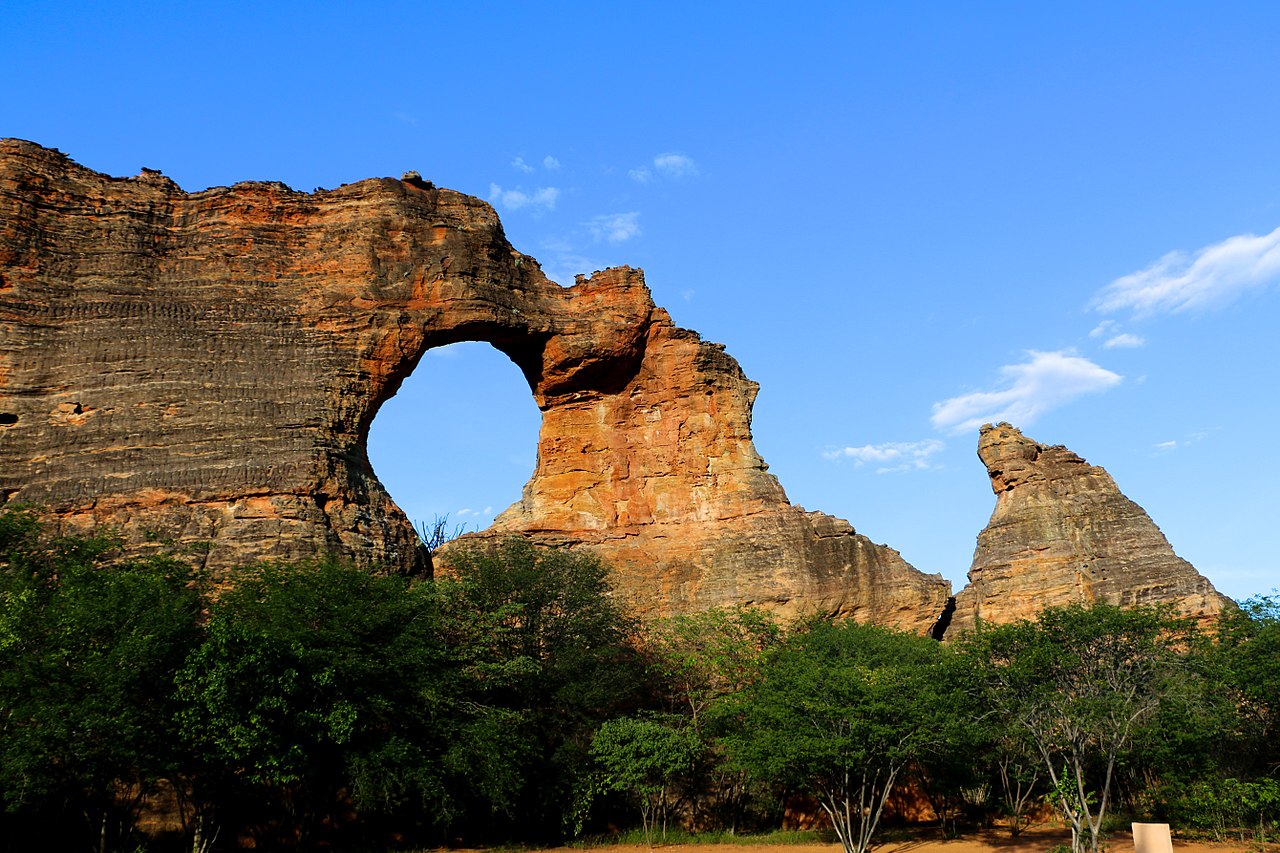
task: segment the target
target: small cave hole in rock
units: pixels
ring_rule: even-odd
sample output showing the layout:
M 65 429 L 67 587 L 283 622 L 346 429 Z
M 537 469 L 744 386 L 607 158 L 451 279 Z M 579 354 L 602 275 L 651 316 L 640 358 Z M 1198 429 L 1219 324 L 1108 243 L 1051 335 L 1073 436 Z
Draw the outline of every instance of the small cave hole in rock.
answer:
M 18 415 L 6 412 L 0 412 L 0 426 L 5 426 L 17 423 L 18 419 Z
M 370 464 L 387 491 L 421 533 L 429 534 L 437 522 L 447 517 L 446 536 L 485 529 L 495 517 L 519 498 L 535 467 L 541 416 L 522 372 L 507 356 L 486 343 L 464 342 L 429 350 L 393 397 L 384 403 L 372 422 L 367 445 Z
M 935 623 L 930 630 L 930 635 L 934 640 L 943 641 L 945 634 L 951 623 L 956 609 L 956 598 L 953 596 L 948 598 L 943 611 L 938 617 Z

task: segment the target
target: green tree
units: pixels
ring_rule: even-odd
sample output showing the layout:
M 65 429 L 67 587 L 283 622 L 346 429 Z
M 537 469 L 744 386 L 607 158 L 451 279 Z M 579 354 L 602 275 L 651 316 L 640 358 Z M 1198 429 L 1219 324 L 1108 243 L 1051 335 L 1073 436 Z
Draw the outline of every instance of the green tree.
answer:
M 1238 610 L 1228 610 L 1222 614 L 1218 632 L 1223 678 L 1238 698 L 1238 706 L 1249 729 L 1251 753 L 1256 761 L 1246 772 L 1276 776 L 1280 773 L 1280 594 L 1255 596 L 1243 602 Z
M 986 754 L 990 759 L 999 788 L 1001 807 L 1008 818 L 1011 837 L 1018 837 L 1027 826 L 1027 815 L 1037 795 L 1043 793 L 1039 783 L 1043 777 L 1041 762 L 1034 743 L 1020 727 L 1008 724 L 1007 720 L 989 718 L 983 721 L 989 737 Z
M 954 699 L 970 694 L 978 676 L 970 660 L 948 646 L 940 651 L 931 671 L 939 686 L 938 695 L 956 697 L 951 699 L 941 698 L 929 712 L 935 737 L 916 753 L 911 764 L 912 777 L 918 790 L 924 795 L 938 820 L 944 836 L 954 837 L 960 834 L 960 818 L 975 815 L 984 822 L 988 819 L 990 792 L 989 759 L 995 746 L 991 728 L 969 703 Z
M 1232 777 L 1220 777 L 1197 781 L 1189 785 L 1174 807 L 1173 814 L 1181 824 L 1210 832 L 1219 842 L 1231 840 L 1233 836 L 1243 843 L 1252 834 L 1252 841 L 1262 844 L 1275 841 L 1280 831 L 1280 780 L 1267 776 L 1246 782 Z
M 43 822 L 44 844 L 66 843 L 103 851 L 131 844 L 138 807 L 157 781 L 175 774 L 181 757 L 172 736 L 176 711 L 172 687 L 174 675 L 196 640 L 199 601 L 188 567 L 168 558 L 118 561 L 114 543 L 105 537 L 49 536 L 31 512 L 0 511 L 0 794 L 8 811 Z
M 713 704 L 750 686 L 758 680 L 765 655 L 781 641 L 781 628 L 769 613 L 758 609 L 741 607 L 713 609 L 693 614 L 682 614 L 656 620 L 644 629 L 644 649 L 668 696 L 672 712 L 687 715 L 694 729 L 702 731 L 705 713 Z
M 1039 753 L 1050 787 L 1051 796 L 1072 829 L 1072 849 L 1079 852 L 1087 845 L 1096 853 L 1119 761 L 1129 748 L 1138 729 L 1153 718 L 1185 666 L 1179 651 L 1190 643 L 1191 625 L 1156 609 L 1073 605 L 1043 610 L 1037 619 L 999 626 L 982 626 L 964 639 L 970 653 L 985 666 L 982 703 L 1025 732 Z
M 723 740 L 733 760 L 757 776 L 790 789 L 812 793 L 829 817 L 846 853 L 866 853 L 886 801 L 905 766 L 935 744 L 940 736 L 935 717 L 944 684 L 938 665 L 947 651 L 930 639 L 859 624 L 820 621 L 791 636 L 766 658 L 760 682 L 742 692 L 734 704 L 737 724 Z
M 649 623 L 642 632 L 643 651 L 669 714 L 680 717 L 701 746 L 688 776 L 688 787 L 696 793 L 690 798 L 694 825 L 719 825 L 734 830 L 744 818 L 750 789 L 748 773 L 728 762 L 719 741 L 718 706 L 758 681 L 766 653 L 781 641 L 781 628 L 770 614 L 756 608 L 717 608 L 697 613 L 671 616 Z
M 453 658 L 445 648 L 430 584 L 411 585 L 405 578 L 376 576 L 340 563 L 263 564 L 244 574 L 211 605 L 205 642 L 193 652 L 176 680 L 182 702 L 181 732 L 194 760 L 187 777 L 206 838 L 217 831 L 212 821 L 218 808 L 233 810 L 250 802 L 271 803 L 288 817 L 276 842 L 310 844 L 323 821 L 332 823 L 347 794 L 365 814 L 425 815 L 447 820 L 453 805 L 446 782 L 444 755 L 457 744 Z
M 645 688 L 642 666 L 629 639 L 636 626 L 626 617 L 612 591 L 605 565 L 590 555 L 538 547 L 514 537 L 492 548 L 449 548 L 447 575 L 437 582 L 447 621 L 470 649 L 468 702 L 506 720 L 502 726 L 486 730 L 494 742 L 476 741 L 474 753 L 490 755 L 508 773 L 501 800 L 486 795 L 475 805 L 488 812 L 487 831 L 491 834 L 498 828 L 492 818 L 505 815 L 523 836 L 552 841 L 570 828 L 594 771 L 590 752 L 594 731 L 603 721 L 635 709 Z
M 1191 647 L 1190 661 L 1198 676 L 1199 701 L 1186 707 L 1174 706 L 1172 715 L 1162 707 L 1158 722 L 1140 743 L 1143 759 L 1160 767 L 1160 808 L 1172 819 L 1213 832 L 1221 839 L 1234 830 L 1242 839 L 1250 830 L 1260 842 L 1275 834 L 1280 815 L 1280 746 L 1280 596 L 1256 596 L 1220 613 L 1213 643 L 1199 643 Z
M 1224 665 L 1224 649 L 1207 634 L 1198 632 L 1179 650 L 1178 674 L 1164 685 L 1157 710 L 1134 729 L 1132 744 L 1118 770 L 1115 802 L 1133 814 L 1169 821 L 1174 805 L 1194 786 L 1207 780 L 1239 774 L 1241 768 L 1249 766 L 1257 745 L 1251 742 L 1248 722 L 1242 715 L 1237 693 L 1232 689 Z
M 639 806 L 646 843 L 652 850 L 655 827 L 659 825 L 665 841 L 669 816 L 677 800 L 673 793 L 680 779 L 691 772 L 703 748 L 701 740 L 692 729 L 682 726 L 678 720 L 649 717 L 627 717 L 605 721 L 597 731 L 592 746 L 592 754 L 604 772 L 603 783 L 604 789 L 623 792 L 633 797 Z

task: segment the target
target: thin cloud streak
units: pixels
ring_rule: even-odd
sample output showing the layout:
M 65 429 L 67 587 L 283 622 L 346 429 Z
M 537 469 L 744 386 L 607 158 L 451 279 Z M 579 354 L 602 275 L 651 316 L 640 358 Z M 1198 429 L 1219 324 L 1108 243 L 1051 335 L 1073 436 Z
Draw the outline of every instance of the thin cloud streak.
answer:
M 629 177 L 634 181 L 642 184 L 650 182 L 656 174 L 662 177 L 674 179 L 695 176 L 700 172 L 694 160 L 686 155 L 674 152 L 667 152 L 655 156 L 652 160 L 651 165 L 639 166 L 628 171 Z
M 1263 289 L 1280 281 L 1280 227 L 1265 236 L 1239 235 L 1200 249 L 1192 255 L 1179 251 L 1167 254 L 1146 268 L 1117 279 L 1096 295 L 1090 306 L 1104 314 L 1128 309 L 1137 316 L 1203 310 L 1222 306 L 1236 300 L 1249 291 Z
M 1108 319 L 1101 322 L 1089 332 L 1089 338 L 1097 338 L 1105 336 L 1106 340 L 1102 345 L 1105 349 L 1124 348 L 1138 348 L 1146 345 L 1146 341 L 1142 336 L 1120 331 L 1120 326 L 1113 320 Z
M 1140 336 L 1129 333 L 1122 333 L 1110 338 L 1102 345 L 1105 349 L 1125 348 L 1139 348 L 1145 346 L 1146 340 Z
M 697 167 L 693 159 L 685 155 L 673 152 L 656 155 L 653 161 L 654 168 L 659 172 L 670 177 L 682 177 L 694 175 L 698 173 Z
M 489 201 L 502 206 L 505 210 L 512 211 L 529 208 L 537 212 L 542 212 L 554 210 L 560 191 L 555 187 L 548 187 L 540 188 L 528 193 L 521 189 L 504 189 L 496 183 L 491 183 L 490 188 Z
M 1119 327 L 1115 320 L 1102 320 L 1094 329 L 1089 332 L 1089 338 L 1096 338 L 1107 335 L 1113 334 Z
M 865 445 L 858 447 L 847 447 L 829 450 L 822 454 L 826 458 L 835 461 L 852 459 L 857 468 L 869 463 L 883 463 L 876 471 L 877 474 L 898 473 L 914 470 L 927 470 L 934 467 L 929 459 L 945 448 L 945 444 L 936 438 L 915 442 L 891 442 L 874 445 Z
M 1107 390 L 1123 381 L 1123 377 L 1071 351 L 1044 352 L 1028 351 L 1029 362 L 1002 366 L 1003 387 L 956 396 L 934 404 L 931 422 L 936 429 L 951 434 L 971 432 L 983 424 L 1005 421 L 1022 426 L 1030 425 L 1042 415 L 1081 396 Z
M 573 285 L 577 275 L 588 275 L 607 266 L 603 260 L 583 255 L 577 251 L 573 244 L 566 240 L 546 240 L 540 247 L 539 256 L 544 274 L 551 280 L 565 286 Z
M 1153 447 L 1158 453 L 1162 454 L 1185 448 L 1204 440 L 1209 434 L 1205 431 L 1197 431 L 1192 433 L 1180 440 L 1169 440 L 1156 443 Z
M 605 240 L 611 243 L 620 243 L 641 235 L 642 232 L 638 222 L 640 212 L 627 212 L 593 217 L 587 224 L 588 229 L 596 241 Z

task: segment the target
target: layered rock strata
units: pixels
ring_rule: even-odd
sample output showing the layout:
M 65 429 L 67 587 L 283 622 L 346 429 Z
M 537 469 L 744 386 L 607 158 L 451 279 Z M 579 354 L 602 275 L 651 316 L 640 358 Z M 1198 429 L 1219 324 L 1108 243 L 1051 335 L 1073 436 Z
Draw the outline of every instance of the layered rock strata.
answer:
M 656 614 L 746 601 L 786 611 L 814 608 L 914 630 L 925 630 L 947 601 L 947 582 L 912 569 L 894 550 L 871 543 L 846 522 L 793 507 L 753 446 L 749 420 L 756 389 L 722 348 L 674 325 L 652 301 L 639 270 L 612 268 L 563 289 L 507 242 L 495 212 L 483 201 L 420 180 L 372 179 L 308 195 L 276 183 L 246 183 L 187 194 L 157 171 L 122 180 L 95 173 L 31 142 L 0 141 L 0 500 L 36 504 L 66 525 L 114 525 L 135 548 L 157 540 L 192 547 L 216 574 L 253 560 L 337 553 L 365 566 L 407 571 L 430 570 L 411 525 L 377 481 L 364 450 L 371 420 L 429 348 L 465 340 L 489 341 L 520 367 L 543 414 L 537 468 L 523 495 L 487 535 L 526 534 L 545 544 L 592 549 L 613 566 L 621 592 L 643 613 Z
M 1167 603 L 1183 614 L 1207 619 L 1229 602 L 1191 564 L 1177 556 L 1162 533 L 1142 508 L 1122 494 L 1110 475 L 1064 447 L 1040 445 L 1007 423 L 982 426 L 977 453 L 986 467 L 997 502 L 989 523 L 979 535 L 967 586 L 957 595 L 951 631 L 971 628 L 977 618 L 997 624 L 1031 616 L 1046 606 L 1100 602 L 1123 606 Z

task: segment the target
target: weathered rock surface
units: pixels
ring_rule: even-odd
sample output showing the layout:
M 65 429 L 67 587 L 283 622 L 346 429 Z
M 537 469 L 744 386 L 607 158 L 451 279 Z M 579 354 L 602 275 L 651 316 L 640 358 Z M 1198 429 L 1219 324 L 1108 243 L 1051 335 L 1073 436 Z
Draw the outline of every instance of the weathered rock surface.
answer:
M 1118 605 L 1169 604 L 1182 614 L 1204 618 L 1218 612 L 1227 601 L 1192 565 L 1177 556 L 1162 533 L 1141 507 L 1124 496 L 1104 468 L 1094 466 L 1064 447 L 1038 444 L 1007 423 L 982 426 L 978 449 L 997 499 L 990 522 L 979 535 L 967 586 L 957 595 L 951 630 L 971 628 L 977 618 L 997 624 L 1030 617 L 1045 606 L 1100 602 Z
M 947 600 L 948 583 L 912 569 L 894 550 L 873 544 L 844 521 L 793 507 L 751 443 L 750 412 L 757 388 L 721 348 L 677 327 L 654 305 L 639 270 L 608 269 L 565 289 L 545 278 L 535 260 L 512 249 L 489 205 L 406 174 L 404 180 L 374 179 L 308 195 L 271 183 L 248 183 L 187 194 L 157 171 L 122 180 L 89 171 L 56 152 L 19 140 L 0 141 L 0 500 L 38 504 L 66 525 L 114 524 L 135 547 L 156 539 L 199 547 L 210 569 L 225 573 L 252 559 L 336 552 L 365 565 L 421 572 L 427 561 L 410 524 L 371 471 L 364 445 L 374 416 L 430 347 L 466 340 L 488 341 L 519 365 L 543 414 L 536 472 L 518 502 L 485 535 L 526 534 L 543 543 L 592 549 L 614 566 L 621 591 L 645 614 L 747 601 L 787 611 L 813 607 L 916 630 L 928 628 Z
M 639 364 L 620 385 L 575 392 L 544 408 L 537 465 L 520 501 L 505 511 L 479 539 L 517 533 L 547 544 L 587 545 L 610 561 L 624 589 L 651 589 L 649 607 L 685 609 L 745 601 L 789 612 L 812 608 L 924 631 L 945 605 L 948 585 L 940 578 L 918 574 L 893 550 L 870 542 L 845 521 L 792 506 L 753 445 L 749 418 L 758 387 L 720 347 L 672 324 L 665 311 L 656 308 L 649 323 Z M 595 277 L 611 279 L 624 273 L 610 270 Z

